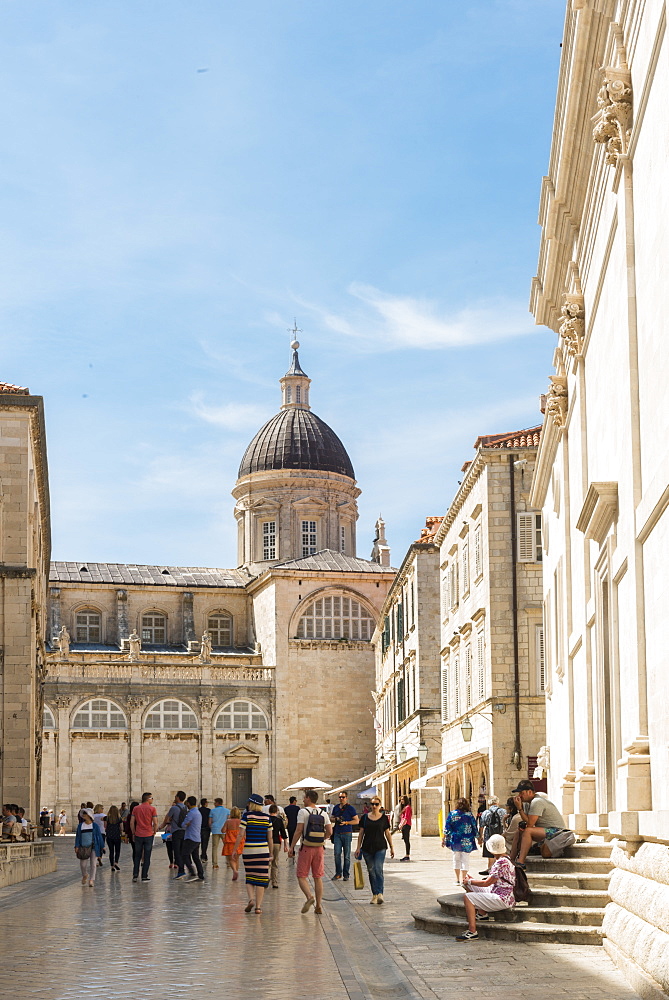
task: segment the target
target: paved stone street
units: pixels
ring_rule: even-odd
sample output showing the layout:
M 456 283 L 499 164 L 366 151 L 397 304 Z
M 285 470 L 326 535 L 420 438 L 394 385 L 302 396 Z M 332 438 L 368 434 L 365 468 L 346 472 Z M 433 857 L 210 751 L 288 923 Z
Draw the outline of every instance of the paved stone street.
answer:
M 299 913 L 302 900 L 290 861 L 282 857 L 281 889 L 267 892 L 263 916 L 242 912 L 246 900 L 243 881 L 233 884 L 225 868 L 212 872 L 209 864 L 206 884 L 171 883 L 164 848 L 156 841 L 149 884 L 132 884 L 129 848 L 122 847 L 120 875 L 101 868 L 95 888 L 81 885 L 71 837 L 55 839 L 60 868 L 55 874 L 0 890 L 3 923 L 0 981 L 15 984 L 21 996 L 57 1000 L 80 999 L 84 988 L 94 996 L 154 1000 L 231 996 L 293 1000 L 299 982 L 299 993 L 323 1000 L 374 1000 L 391 996 L 400 1000 L 513 996 L 530 985 L 532 995 L 607 1000 L 635 1000 L 636 996 L 607 958 L 602 948 L 509 944 L 481 940 L 467 944 L 415 930 L 409 910 L 434 903 L 437 895 L 453 886 L 449 861 L 435 839 L 415 840 L 412 864 L 387 863 L 385 906 L 369 907 L 369 889 L 356 892 L 352 883 L 327 883 L 324 917 Z M 481 858 L 473 856 L 471 870 L 476 872 Z

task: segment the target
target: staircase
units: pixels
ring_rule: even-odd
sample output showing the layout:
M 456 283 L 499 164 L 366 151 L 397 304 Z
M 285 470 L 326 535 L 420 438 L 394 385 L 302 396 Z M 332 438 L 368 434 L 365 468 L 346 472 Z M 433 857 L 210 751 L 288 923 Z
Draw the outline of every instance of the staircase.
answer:
M 567 850 L 563 858 L 553 860 L 532 856 L 527 857 L 527 876 L 533 895 L 531 905 L 519 902 L 514 909 L 491 914 L 489 921 L 477 922 L 479 937 L 499 940 L 600 945 L 603 939 L 602 924 L 605 906 L 609 901 L 608 888 L 612 866 L 610 859 L 611 847 L 602 842 L 577 844 Z M 456 890 L 438 898 L 439 910 L 424 910 L 411 913 L 418 928 L 432 933 L 456 936 L 467 928 L 463 901 L 464 891 Z

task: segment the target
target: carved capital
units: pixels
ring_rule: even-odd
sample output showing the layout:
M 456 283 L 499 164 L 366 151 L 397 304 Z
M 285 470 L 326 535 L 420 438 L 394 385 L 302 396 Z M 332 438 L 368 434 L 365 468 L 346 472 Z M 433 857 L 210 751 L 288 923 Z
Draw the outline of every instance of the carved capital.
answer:
M 602 71 L 603 79 L 597 98 L 598 111 L 593 118 L 593 140 L 597 143 L 605 144 L 606 152 L 606 161 L 609 165 L 616 166 L 620 157 L 627 153 L 630 138 L 633 106 L 632 101 L 633 97 L 630 71 L 625 68 L 604 67 Z
M 64 709 L 68 708 L 71 702 L 71 697 L 67 695 L 56 695 L 52 700 L 55 706 L 59 709 Z
M 126 703 L 128 708 L 132 711 L 136 710 L 141 709 L 146 702 L 146 699 L 140 696 L 131 695 L 126 698 Z
M 558 428 L 565 427 L 568 403 L 568 399 L 567 380 L 565 376 L 550 376 L 550 384 L 546 399 L 545 407 L 546 411 Z
M 559 333 L 563 340 L 567 353 L 573 357 L 580 356 L 582 351 L 585 329 L 585 316 L 583 295 L 575 293 L 566 293 L 561 311 L 561 324 L 559 328 Z
M 210 696 L 200 696 L 198 699 L 198 703 L 202 712 L 211 712 L 214 707 L 215 703 L 215 699 Z

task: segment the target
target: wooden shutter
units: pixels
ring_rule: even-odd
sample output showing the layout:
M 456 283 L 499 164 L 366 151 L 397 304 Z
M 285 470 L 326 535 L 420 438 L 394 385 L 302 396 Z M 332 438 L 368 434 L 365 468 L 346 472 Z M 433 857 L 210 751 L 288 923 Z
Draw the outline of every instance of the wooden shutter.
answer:
M 517 517 L 517 546 L 518 550 L 517 557 L 517 562 L 534 562 L 536 558 L 535 551 L 535 517 L 534 513 L 519 513 Z
M 461 695 L 460 688 L 459 665 L 459 657 L 455 656 L 453 662 L 453 680 L 455 692 L 455 712 L 456 716 L 459 716 L 461 712 Z
M 543 625 L 536 627 L 536 655 L 537 671 L 538 693 L 544 693 L 546 689 L 546 671 L 545 656 L 544 629 Z
M 483 573 L 482 558 L 482 530 L 480 525 L 476 527 L 474 537 L 474 544 L 475 578 L 477 578 Z
M 464 654 L 465 668 L 465 688 L 466 700 L 465 705 L 468 710 L 472 704 L 472 668 L 471 645 L 466 645 Z
M 470 586 L 469 548 L 469 541 L 468 538 L 463 541 L 462 556 L 462 579 L 463 593 L 468 593 Z
M 484 631 L 477 632 L 477 657 L 478 679 L 478 692 L 479 700 L 484 700 L 485 696 L 485 654 Z
M 404 636 L 404 611 L 403 604 L 399 603 L 397 606 L 397 618 L 398 640 L 401 641 Z
M 448 661 L 442 661 L 441 678 L 441 713 L 443 722 L 447 722 L 449 715 L 449 706 L 448 697 L 449 693 L 448 688 Z

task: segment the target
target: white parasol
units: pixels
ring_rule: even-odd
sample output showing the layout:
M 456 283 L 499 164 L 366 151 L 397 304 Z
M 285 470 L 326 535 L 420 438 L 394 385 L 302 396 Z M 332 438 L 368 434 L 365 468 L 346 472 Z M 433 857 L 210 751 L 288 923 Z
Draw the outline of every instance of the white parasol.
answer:
M 285 791 L 307 789 L 331 789 L 333 786 L 310 776 L 283 789 Z

